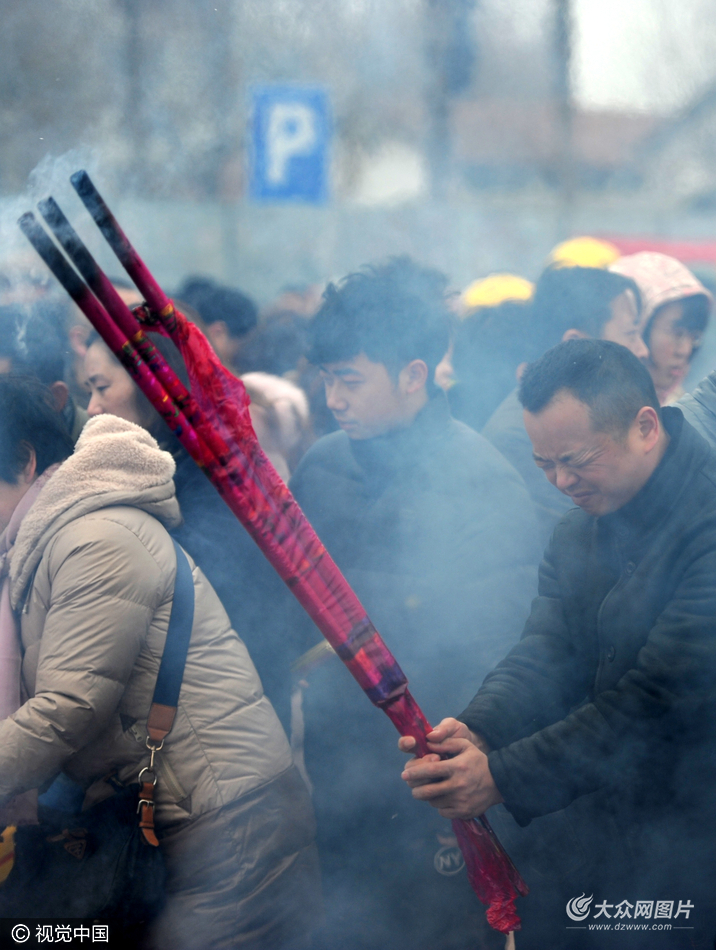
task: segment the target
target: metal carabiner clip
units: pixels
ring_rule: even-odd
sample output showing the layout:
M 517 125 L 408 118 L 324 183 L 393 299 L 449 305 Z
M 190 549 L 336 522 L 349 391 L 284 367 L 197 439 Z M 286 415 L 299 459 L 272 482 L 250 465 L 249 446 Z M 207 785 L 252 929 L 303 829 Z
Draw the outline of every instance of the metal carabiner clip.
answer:
M 154 764 L 155 754 L 163 749 L 164 742 L 163 738 L 159 745 L 152 744 L 149 736 L 147 736 L 146 741 L 146 746 L 150 753 L 150 758 L 149 769 L 152 770 L 154 769 Z M 154 783 L 156 785 L 156 778 Z
M 138 781 L 141 785 L 145 781 L 150 781 L 142 778 L 146 773 L 151 772 L 153 779 L 152 778 L 151 783 L 154 787 L 157 783 L 157 775 L 151 763 L 149 766 L 143 768 L 140 772 L 138 776 Z

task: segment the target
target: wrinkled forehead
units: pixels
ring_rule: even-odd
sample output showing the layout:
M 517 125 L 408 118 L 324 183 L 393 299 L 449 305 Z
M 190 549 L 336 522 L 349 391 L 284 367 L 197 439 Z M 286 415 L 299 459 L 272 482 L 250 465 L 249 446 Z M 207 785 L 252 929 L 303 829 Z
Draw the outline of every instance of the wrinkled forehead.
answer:
M 524 410 L 524 419 L 525 427 L 532 443 L 534 454 L 546 460 L 554 461 L 574 457 L 578 454 L 598 447 L 611 438 L 607 433 L 595 430 L 589 407 L 567 390 L 562 390 L 556 394 L 543 410 L 534 413 Z

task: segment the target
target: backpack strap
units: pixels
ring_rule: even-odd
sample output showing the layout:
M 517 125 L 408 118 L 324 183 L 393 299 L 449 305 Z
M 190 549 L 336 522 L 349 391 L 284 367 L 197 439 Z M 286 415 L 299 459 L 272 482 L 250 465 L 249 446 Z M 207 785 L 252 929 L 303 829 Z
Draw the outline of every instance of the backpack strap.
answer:
M 156 783 L 156 773 L 154 769 L 155 754 L 159 751 L 174 722 L 193 624 L 194 612 L 194 587 L 192 573 L 187 558 L 180 546 L 172 538 L 176 553 L 176 576 L 172 606 L 165 644 L 148 719 L 146 744 L 151 753 L 149 766 L 142 769 L 139 776 L 140 787 L 138 809 L 140 830 L 145 841 L 156 848 L 159 844 L 154 828 L 154 787 Z
M 154 745 L 160 745 L 171 730 L 175 716 L 193 624 L 194 610 L 194 585 L 191 569 L 185 554 L 177 542 L 173 541 L 176 552 L 177 567 L 172 609 L 163 653 L 147 724 L 148 735 Z

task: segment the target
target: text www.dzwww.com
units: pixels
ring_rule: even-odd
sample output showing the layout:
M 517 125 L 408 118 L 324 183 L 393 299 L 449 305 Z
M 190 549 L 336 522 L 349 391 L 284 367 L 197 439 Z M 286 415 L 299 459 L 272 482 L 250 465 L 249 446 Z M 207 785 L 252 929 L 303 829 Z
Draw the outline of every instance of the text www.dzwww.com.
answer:
M 673 926 L 669 923 L 657 924 L 658 923 L 648 924 L 629 924 L 625 923 L 613 924 L 602 923 L 604 924 L 588 924 L 588 930 L 671 930 Z

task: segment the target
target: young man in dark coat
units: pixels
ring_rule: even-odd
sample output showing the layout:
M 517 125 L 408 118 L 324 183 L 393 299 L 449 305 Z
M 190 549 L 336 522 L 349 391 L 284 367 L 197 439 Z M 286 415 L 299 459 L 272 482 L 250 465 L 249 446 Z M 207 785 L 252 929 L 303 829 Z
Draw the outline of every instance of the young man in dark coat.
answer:
M 640 359 L 648 357 L 648 350 L 640 334 L 640 295 L 634 280 L 600 268 L 573 267 L 551 268 L 546 269 L 537 283 L 531 309 L 531 338 L 529 348 L 537 357 L 561 341 L 582 338 L 598 338 L 613 341 L 626 347 Z M 572 505 L 571 500 L 555 489 L 534 465 L 530 441 L 523 422 L 521 406 L 516 388 L 495 411 L 482 430 L 483 435 L 503 454 L 522 476 L 533 499 L 545 546 L 555 525 Z
M 559 522 L 540 568 L 540 589 L 521 639 L 488 677 L 459 720 L 446 719 L 434 734 L 433 750 L 456 756 L 445 762 L 412 760 L 403 774 L 415 797 L 432 802 L 444 816 L 473 816 L 502 801 L 519 825 L 547 829 L 531 836 L 525 871 L 534 893 L 521 902 L 525 925 L 518 944 L 525 948 L 589 947 L 592 929 L 646 929 L 648 934 L 630 936 L 629 947 L 712 947 L 716 924 L 716 455 L 676 408 L 660 408 L 651 378 L 643 365 L 624 348 L 601 340 L 562 343 L 528 368 L 519 391 L 535 460 L 551 482 L 578 505 Z M 539 847 L 556 843 L 549 820 L 562 815 L 563 840 L 546 861 Z M 413 740 L 401 740 L 401 748 L 408 752 Z
M 305 455 L 290 482 L 293 493 L 405 671 L 414 694 L 427 716 L 437 722 L 457 695 L 469 699 L 471 687 L 518 636 L 536 588 L 536 567 L 540 554 L 532 506 L 521 478 L 484 438 L 450 417 L 444 395 L 433 383 L 434 370 L 448 347 L 448 322 L 444 299 L 445 278 L 404 258 L 348 276 L 338 287 L 330 285 L 312 327 L 312 361 L 321 367 L 328 404 L 341 430 L 318 441 Z M 309 676 L 305 694 L 307 767 L 314 784 L 329 921 L 327 947 L 473 948 L 480 907 L 470 889 L 447 821 L 430 822 L 404 791 L 393 768 L 397 762 L 393 727 L 386 717 L 372 708 L 336 657 Z

